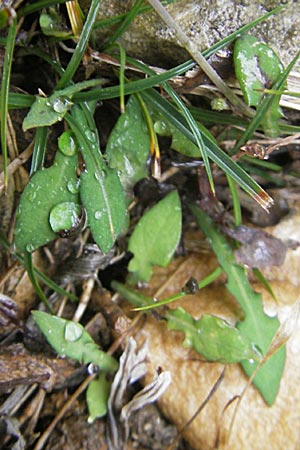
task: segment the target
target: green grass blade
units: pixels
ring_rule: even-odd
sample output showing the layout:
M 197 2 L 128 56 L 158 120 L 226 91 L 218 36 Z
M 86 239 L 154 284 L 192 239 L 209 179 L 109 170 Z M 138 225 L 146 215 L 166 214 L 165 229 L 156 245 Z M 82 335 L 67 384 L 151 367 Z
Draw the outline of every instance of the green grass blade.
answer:
M 131 13 L 130 12 L 129 10 L 128 12 L 116 15 L 105 19 L 101 19 L 101 20 L 95 22 L 94 27 L 94 29 L 98 29 L 106 27 L 113 25 L 115 25 L 125 20 L 126 20 L 127 15 Z M 149 6 L 145 6 L 141 8 L 140 9 L 138 13 L 139 14 L 143 14 L 147 12 L 151 12 L 152 8 Z M 179 0 L 163 0 L 161 4 L 167 5 L 175 2 Z
M 19 9 L 18 13 L 18 17 L 22 17 L 33 13 L 48 7 L 54 5 L 61 3 L 66 3 L 67 0 L 39 0 L 41 1 L 32 2 L 24 7 Z
M 241 204 L 240 203 L 237 189 L 236 184 L 231 177 L 227 175 L 227 179 L 232 199 L 233 209 L 235 221 L 235 226 L 240 226 L 242 222 Z
M 51 306 L 47 298 L 41 288 L 37 280 L 34 269 L 32 259 L 32 254 L 26 251 L 24 253 L 24 266 L 28 274 L 30 280 L 36 292 L 40 299 L 45 305 L 48 308 L 49 312 L 53 313 L 52 307 Z
M 11 70 L 16 37 L 17 31 L 17 21 L 18 20 L 14 19 L 11 24 L 8 33 L 3 66 L 3 70 L 1 87 L 0 100 L 1 122 L 1 143 L 3 159 L 4 183 L 5 189 L 8 182 L 7 163 L 8 165 L 7 146 L 7 125 L 8 103 Z
M 11 109 L 18 109 L 29 108 L 35 100 L 35 96 L 33 95 L 23 94 L 13 93 L 9 93 L 8 100 L 8 108 Z
M 160 74 L 151 76 L 144 79 L 130 82 L 125 85 L 124 90 L 125 95 L 126 95 L 141 91 L 162 83 L 176 76 L 184 73 L 191 68 L 194 64 L 190 61 L 188 61 Z M 84 93 L 78 93 L 74 95 L 73 99 L 74 103 L 93 100 L 95 101 L 109 99 L 118 97 L 120 93 L 120 86 L 119 85 L 100 89 L 96 89 L 90 92 Z M 144 67 L 148 67 L 143 65 L 142 65 Z M 129 61 L 129 58 L 126 59 Z
M 98 12 L 102 1 L 96 0 L 92 0 L 88 14 L 78 41 L 75 50 L 69 63 L 65 71 L 57 85 L 56 90 L 62 89 L 68 85 L 71 81 L 81 61 L 90 37 L 94 23 L 97 17 Z
M 36 129 L 35 142 L 32 157 L 30 176 L 32 176 L 35 172 L 43 167 L 44 160 L 45 156 L 46 148 L 48 133 L 48 127 L 39 127 Z
M 250 195 L 266 209 L 272 204 L 272 200 L 269 196 L 256 182 L 253 178 L 252 178 L 237 164 L 211 140 L 204 134 L 202 136 L 208 156 L 228 175 L 234 180 Z M 150 91 L 143 92 L 142 95 L 152 107 L 160 113 L 189 139 L 196 144 L 195 138 L 193 134 L 190 130 L 183 116 L 172 104 L 162 97 L 159 93 L 154 90 L 148 90 Z
M 122 23 L 116 30 L 113 34 L 113 35 L 109 37 L 105 44 L 105 48 L 107 48 L 113 45 L 117 40 L 127 29 L 136 16 L 140 13 L 141 5 L 143 4 L 144 0 L 136 0 L 135 2 L 126 15 Z

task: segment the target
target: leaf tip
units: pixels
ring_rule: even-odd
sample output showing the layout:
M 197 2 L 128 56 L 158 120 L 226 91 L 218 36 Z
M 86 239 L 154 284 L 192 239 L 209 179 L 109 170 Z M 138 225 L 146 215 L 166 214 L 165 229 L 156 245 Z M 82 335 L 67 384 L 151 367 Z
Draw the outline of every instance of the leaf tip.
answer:
M 269 212 L 269 210 L 274 203 L 274 201 L 272 197 L 265 191 L 262 188 L 260 191 L 253 195 L 254 200 L 256 200 L 263 209 L 267 212 Z

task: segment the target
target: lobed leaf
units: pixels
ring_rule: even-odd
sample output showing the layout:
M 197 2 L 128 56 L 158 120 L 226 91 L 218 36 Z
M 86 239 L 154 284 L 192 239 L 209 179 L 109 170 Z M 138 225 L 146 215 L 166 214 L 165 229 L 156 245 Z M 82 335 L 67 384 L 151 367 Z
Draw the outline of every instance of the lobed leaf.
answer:
M 226 273 L 228 280 L 226 286 L 230 293 L 236 298 L 244 312 L 245 319 L 237 324 L 237 328 L 246 336 L 264 353 L 265 355 L 279 326 L 279 322 L 277 317 L 270 317 L 264 313 L 262 303 L 261 295 L 255 292 L 252 288 L 248 280 L 245 269 L 236 262 L 231 248 L 224 236 L 219 232 L 208 215 L 198 208 L 194 206 L 191 208 L 197 220 L 198 224 L 209 240 L 221 266 Z M 285 348 L 281 348 L 278 352 L 273 355 L 259 370 L 253 381 L 255 385 L 259 390 L 267 403 L 271 405 L 275 400 L 279 387 L 285 361 Z M 242 365 L 247 375 L 251 376 L 258 364 L 244 361 Z
M 168 329 L 182 331 L 186 334 L 183 344 L 186 347 L 192 347 L 208 361 L 218 361 L 224 363 L 235 363 L 247 360 L 260 360 L 262 355 L 248 337 L 237 329 L 218 317 L 208 315 L 204 315 L 198 320 L 195 319 L 182 308 L 180 307 L 173 311 L 169 311 L 167 315 L 168 321 Z

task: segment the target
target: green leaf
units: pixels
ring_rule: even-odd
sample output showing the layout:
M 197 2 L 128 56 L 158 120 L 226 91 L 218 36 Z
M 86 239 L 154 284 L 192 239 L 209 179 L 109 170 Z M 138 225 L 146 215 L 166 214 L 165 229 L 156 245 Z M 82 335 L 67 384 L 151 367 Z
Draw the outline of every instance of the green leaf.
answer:
M 127 103 L 125 112 L 120 117 L 110 135 L 106 149 L 106 157 L 110 167 L 116 169 L 118 172 L 120 180 L 126 192 L 137 182 L 148 175 L 147 160 L 149 155 L 150 143 L 149 134 L 145 120 L 139 103 L 135 97 L 131 96 Z
M 72 35 L 71 31 L 67 29 L 64 20 L 63 16 L 58 13 L 52 6 L 48 11 L 48 13 L 44 12 L 40 15 L 39 22 L 42 31 L 44 35 L 49 36 L 59 37 L 63 38 Z
M 79 105 L 72 108 L 72 116 L 68 114 L 66 119 L 73 131 L 80 146 L 85 163 L 87 169 L 81 174 L 80 181 L 80 195 L 83 205 L 86 210 L 88 221 L 94 239 L 101 250 L 105 253 L 110 250 L 123 227 L 126 215 L 126 210 L 125 195 L 116 170 L 109 168 L 104 160 L 99 148 L 97 128 L 89 126 L 87 114 Z
M 283 72 L 283 65 L 274 51 L 266 44 L 259 41 L 255 36 L 245 35 L 237 39 L 234 48 L 234 64 L 237 78 L 239 82 L 247 104 L 251 106 L 258 106 L 263 96 L 263 90 L 273 84 Z
M 86 88 L 96 86 L 101 84 L 103 80 L 101 79 L 95 79 L 93 80 L 89 80 L 72 85 L 62 90 L 56 91 L 49 97 L 36 96 L 35 100 L 23 122 L 23 130 L 25 131 L 31 128 L 35 127 L 50 126 L 59 121 L 62 121 L 65 115 L 73 105 L 72 100 L 73 95 Z
M 208 155 L 226 174 L 231 176 L 239 185 L 266 209 L 272 204 L 272 201 L 268 194 L 257 184 L 255 180 L 248 175 L 244 170 L 223 151 L 218 147 L 214 141 L 209 138 L 205 133 L 202 136 L 204 142 L 207 147 L 206 150 Z M 196 144 L 196 140 L 193 134 L 189 129 L 185 119 L 174 106 L 154 90 L 143 91 L 142 96 L 152 108 L 163 116 L 173 125 L 179 130 L 195 144 Z
M 71 100 L 67 97 L 64 96 L 58 97 L 55 94 L 55 98 L 48 98 L 37 96 L 35 101 L 31 107 L 29 112 L 25 118 L 23 122 L 23 130 L 25 131 L 31 128 L 36 127 L 49 126 L 54 124 L 57 122 L 62 120 L 67 111 L 71 108 L 72 104 Z
M 166 267 L 171 259 L 179 242 L 181 234 L 181 209 L 180 200 L 177 192 L 173 191 L 148 211 L 145 213 L 136 226 L 132 235 L 129 241 L 128 250 L 132 252 L 134 256 L 130 262 L 128 268 L 132 273 L 134 281 L 149 281 L 152 273 L 152 266 L 157 265 Z
M 68 202 L 79 204 L 79 194 L 69 187 L 76 185 L 77 181 L 76 169 L 77 167 L 77 154 L 67 157 L 58 151 L 53 164 L 50 168 L 38 170 L 32 177 L 23 192 L 17 212 L 14 241 L 18 250 L 22 252 L 26 250 L 30 252 L 56 238 L 57 236 L 50 226 L 49 218 L 52 208 L 61 203 Z
M 87 403 L 89 414 L 88 423 L 92 423 L 95 419 L 103 417 L 107 412 L 107 404 L 110 392 L 111 382 L 107 380 L 105 372 L 101 372 L 96 380 L 92 380 L 87 389 L 86 396 Z
M 224 363 L 235 363 L 246 360 L 257 360 L 261 359 L 261 354 L 250 340 L 236 328 L 230 325 L 225 321 L 217 317 L 208 315 L 204 315 L 198 320 L 195 319 L 182 308 L 180 307 L 173 311 L 169 311 L 167 316 L 168 320 L 168 329 L 182 331 L 185 333 L 185 339 L 183 343 L 184 347 L 192 347 L 208 361 L 218 361 Z
M 249 282 L 246 273 L 245 268 L 236 263 L 231 247 L 223 235 L 217 229 L 208 215 L 198 208 L 194 206 L 191 208 L 197 220 L 198 224 L 209 240 L 221 266 L 226 273 L 228 280 L 226 286 L 229 291 L 236 299 L 239 303 L 245 315 L 245 319 L 237 324 L 238 329 L 265 354 L 279 326 L 279 322 L 277 317 L 270 317 L 265 314 L 263 310 L 261 295 L 254 291 Z M 285 349 L 284 347 L 276 353 L 265 363 L 258 372 L 253 381 L 255 385 L 259 390 L 267 403 L 271 405 L 275 400 L 279 387 L 285 361 Z M 243 361 L 242 365 L 247 375 L 251 376 L 257 365 L 256 363 L 251 364 Z
M 234 51 L 234 62 L 236 75 L 241 87 L 245 99 L 248 105 L 257 107 L 261 101 L 264 95 L 263 90 L 272 86 L 283 73 L 284 67 L 276 54 L 267 44 L 260 42 L 253 36 L 245 35 L 236 40 Z M 264 116 L 261 123 L 266 134 L 276 137 L 279 133 L 279 120 L 282 115 L 281 110 L 279 106 L 280 96 L 274 97 L 271 105 Z
M 154 128 L 156 133 L 161 136 L 167 136 L 172 138 L 171 148 L 176 151 L 189 157 L 199 158 L 201 155 L 199 147 L 192 142 L 181 132 L 177 128 L 173 126 L 165 120 L 157 120 L 154 124 Z
M 87 213 L 88 221 L 94 239 L 101 250 L 105 253 L 110 250 L 123 227 L 125 216 L 126 208 L 123 189 L 117 174 L 115 170 L 109 168 L 100 160 L 96 161 L 85 153 L 84 159 L 88 170 L 81 175 L 80 192 L 81 199 Z
M 75 359 L 84 364 L 92 363 L 98 366 L 101 370 L 108 371 L 114 371 L 117 369 L 118 365 L 114 358 L 100 350 L 89 334 L 85 330 L 81 324 L 51 315 L 41 311 L 33 311 L 32 313 L 37 324 L 50 344 L 60 356 L 66 356 Z

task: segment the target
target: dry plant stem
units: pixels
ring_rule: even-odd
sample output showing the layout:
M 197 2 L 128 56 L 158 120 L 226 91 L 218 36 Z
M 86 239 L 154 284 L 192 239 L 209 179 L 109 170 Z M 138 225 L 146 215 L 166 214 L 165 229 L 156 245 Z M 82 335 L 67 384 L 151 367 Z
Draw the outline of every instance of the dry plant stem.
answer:
M 46 397 L 46 392 L 43 388 L 39 388 L 39 390 L 29 406 L 26 409 L 23 415 L 22 416 L 22 422 L 20 423 L 25 423 L 29 418 L 29 421 L 26 427 L 26 432 L 27 436 L 29 436 L 33 433 L 39 418 L 40 412 L 43 406 L 45 397 Z
M 12 274 L 16 269 L 19 265 L 19 263 L 20 262 L 16 261 L 11 264 L 11 265 L 7 270 L 2 276 L 0 279 L 0 288 L 1 290 L 7 280 L 9 279 Z
M 33 393 L 38 387 L 38 385 L 39 384 L 35 383 L 29 387 L 24 394 L 20 400 L 10 412 L 10 415 L 13 416 L 20 410 L 21 410 L 21 407 L 26 401 Z
M 24 151 L 9 164 L 7 168 L 8 175 L 11 175 L 21 166 L 29 159 L 31 155 L 33 150 L 34 142 L 33 142 L 29 144 L 29 145 Z M 0 195 L 4 189 L 4 173 L 3 171 L 0 175 Z
M 197 417 L 208 403 L 217 391 L 220 385 L 224 378 L 226 369 L 226 365 L 220 375 L 214 384 L 206 398 L 204 400 L 190 419 L 185 424 L 179 432 L 178 436 L 175 440 L 171 445 L 168 450 L 171 450 L 176 447 L 174 446 L 178 443 L 179 439 L 186 430 Z
M 75 322 L 80 322 L 81 319 L 87 307 L 90 300 L 91 296 L 95 283 L 95 277 L 90 277 L 85 284 L 83 292 L 80 298 L 80 300 L 77 308 L 74 315 L 73 320 Z
M 174 280 L 176 280 L 181 272 L 184 272 L 186 267 L 190 264 L 190 257 L 184 260 L 175 270 L 165 282 L 165 283 L 161 285 L 154 295 L 153 298 L 157 298 L 162 295 L 167 290 L 169 286 L 172 286 Z
M 73 403 L 78 397 L 87 387 L 92 380 L 98 375 L 96 374 L 92 374 L 85 379 L 82 384 L 78 387 L 74 393 L 68 400 L 64 405 L 56 416 L 50 424 L 43 433 L 34 447 L 34 450 L 41 450 L 44 446 L 50 435 L 58 423 L 62 418 Z
M 196 46 L 184 32 L 167 11 L 161 4 L 159 0 L 148 0 L 148 2 L 161 18 L 167 26 L 174 30 L 176 37 L 182 45 L 189 53 L 195 61 L 219 90 L 231 103 L 235 107 L 243 114 L 248 117 L 253 117 L 254 113 L 245 103 L 240 100 L 219 76 L 216 72 L 206 60 Z
M 297 134 L 290 136 L 286 136 L 288 137 L 279 140 L 272 145 L 269 145 L 266 150 L 266 155 L 270 155 L 271 152 L 277 148 L 288 145 L 289 144 L 299 144 L 299 141 L 296 140 L 300 137 L 300 133 L 297 133 Z

